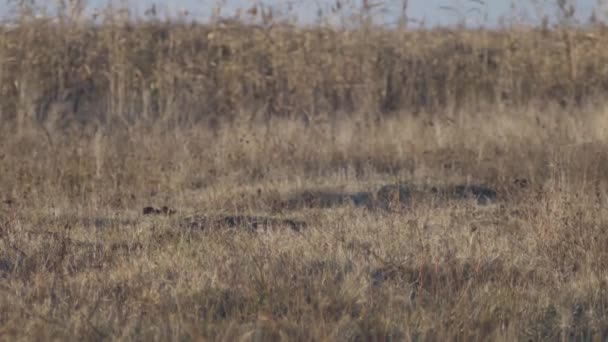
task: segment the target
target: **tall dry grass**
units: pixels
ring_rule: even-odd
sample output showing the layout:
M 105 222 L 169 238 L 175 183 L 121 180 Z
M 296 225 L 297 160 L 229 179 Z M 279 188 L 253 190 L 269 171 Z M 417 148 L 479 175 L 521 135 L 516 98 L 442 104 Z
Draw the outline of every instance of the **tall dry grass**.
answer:
M 278 116 L 314 118 L 322 113 L 347 113 L 363 112 L 388 114 L 406 111 L 414 113 L 451 112 L 488 106 L 526 106 L 536 104 L 555 103 L 565 107 L 578 107 L 602 100 L 608 78 L 605 30 L 600 23 L 583 28 L 568 26 L 549 28 L 401 30 L 374 26 L 363 20 L 357 28 L 301 27 L 282 22 L 251 25 L 241 21 L 231 20 L 210 24 L 140 20 L 111 12 L 102 17 L 102 26 L 62 17 L 58 20 L 24 16 L 16 27 L 0 29 L 0 90 L 3 117 L 9 119 L 16 116 L 19 122 L 43 118 L 55 125 L 69 117 L 91 120 L 132 122 L 140 118 L 159 118 L 177 123 L 232 120 L 237 116 Z
M 0 36 L 0 110 L 0 338 L 34 340 L 341 340 L 604 340 L 608 334 L 607 290 L 608 116 L 603 97 L 606 76 L 603 28 L 393 31 L 368 25 L 351 31 L 278 25 L 266 28 L 235 23 L 200 25 L 124 21 L 108 15 L 102 26 L 24 18 L 20 26 L 2 29 Z M 286 208 L 280 204 L 298 191 L 321 189 L 338 193 L 371 191 L 400 181 L 418 192 L 409 207 L 386 211 L 344 205 L 331 208 Z M 306 229 L 259 232 L 216 227 L 202 231 L 185 228 L 180 221 L 194 214 L 282 216 L 307 222 Z M 427 189 L 458 184 L 483 184 L 499 192 L 495 203 L 484 206 L 465 200 L 440 197 Z M 175 216 L 144 217 L 140 210 L 147 205 L 177 208 Z

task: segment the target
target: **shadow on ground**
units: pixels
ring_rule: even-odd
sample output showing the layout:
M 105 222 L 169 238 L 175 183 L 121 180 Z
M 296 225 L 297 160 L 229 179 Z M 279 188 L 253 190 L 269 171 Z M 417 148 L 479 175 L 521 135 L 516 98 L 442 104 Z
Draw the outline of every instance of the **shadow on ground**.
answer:
M 442 187 L 433 187 L 426 189 L 419 189 L 403 183 L 384 185 L 376 191 L 351 193 L 327 190 L 306 190 L 293 193 L 279 205 L 280 209 L 294 210 L 316 208 L 330 208 L 348 205 L 366 208 L 372 210 L 384 210 L 388 211 L 410 207 L 412 196 L 450 200 L 473 200 L 479 205 L 488 205 L 497 200 L 497 191 L 487 186 L 473 185 L 461 185 Z
M 179 220 L 179 227 L 197 231 L 201 231 L 209 229 L 220 229 L 225 228 L 234 229 L 241 228 L 249 231 L 268 230 L 287 228 L 298 232 L 306 227 L 306 222 L 293 219 L 276 218 L 267 216 L 239 215 L 215 215 L 200 214 L 188 217 Z M 165 206 L 161 208 L 149 207 L 143 208 L 142 212 L 144 216 L 171 216 L 177 213 L 177 210 Z
M 212 217 L 201 215 L 196 215 L 182 220 L 179 224 L 183 227 L 193 230 L 220 229 L 224 228 L 235 229 L 244 229 L 253 232 L 262 230 L 264 231 L 278 229 L 289 229 L 298 232 L 307 226 L 306 222 L 292 219 L 286 219 L 261 216 L 237 215 L 231 215 Z
M 325 190 L 306 190 L 290 194 L 285 198 L 274 203 L 273 208 L 274 212 L 293 211 L 316 208 L 321 209 L 326 209 L 344 206 L 351 206 L 365 208 L 369 210 L 390 212 L 407 209 L 411 204 L 413 196 L 420 197 L 454 200 L 472 200 L 479 205 L 486 205 L 495 201 L 498 193 L 493 189 L 488 187 L 475 185 L 461 185 L 446 187 L 433 187 L 421 190 L 401 183 L 383 185 L 377 191 L 361 192 L 349 192 Z M 178 227 L 193 231 L 202 231 L 212 229 L 238 229 L 252 232 L 261 231 L 286 229 L 299 232 L 307 227 L 307 222 L 290 218 L 280 218 L 262 215 L 215 215 L 203 213 L 177 220 Z M 142 212 L 143 216 L 160 216 L 171 217 L 179 211 L 165 206 L 160 208 L 148 207 L 143 208 Z

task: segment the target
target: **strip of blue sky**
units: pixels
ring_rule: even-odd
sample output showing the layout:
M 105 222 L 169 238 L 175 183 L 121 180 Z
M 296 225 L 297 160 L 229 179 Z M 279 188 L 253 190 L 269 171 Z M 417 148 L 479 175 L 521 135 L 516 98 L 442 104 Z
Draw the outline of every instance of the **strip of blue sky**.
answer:
M 446 25 L 452 25 L 463 21 L 470 25 L 494 26 L 500 23 L 501 18 L 531 23 L 538 22 L 544 14 L 555 19 L 558 12 L 556 4 L 558 0 L 409 0 L 407 14 L 414 24 L 424 22 L 425 26 Z M 215 8 L 221 7 L 220 15 L 229 16 L 234 14 L 237 9 L 247 9 L 256 3 L 275 8 L 285 13 L 289 12 L 292 17 L 297 17 L 300 23 L 315 23 L 320 9 L 326 19 L 339 22 L 339 16 L 332 16 L 330 9 L 336 5 L 336 0 L 172 0 L 113 0 L 113 4 L 118 7 L 127 4 L 136 13 L 142 14 L 150 7 L 155 4 L 159 13 L 173 15 L 186 11 L 194 18 L 199 19 L 210 18 Z M 402 0 L 370 0 L 369 3 L 383 3 L 375 9 L 375 16 L 377 20 L 389 23 L 396 22 L 401 12 Z M 598 5 L 598 0 L 568 0 L 576 7 L 577 19 L 584 23 L 595 9 L 601 17 L 601 12 Z M 88 5 L 90 11 L 107 6 L 112 0 L 89 0 Z M 7 17 L 10 8 L 5 0 L 0 0 L 0 15 Z M 351 0 L 351 7 L 358 7 L 364 0 Z M 52 1 L 42 0 L 39 4 L 47 3 L 51 6 Z M 340 0 L 344 4 L 349 0 Z M 341 13 L 349 13 L 343 9 Z

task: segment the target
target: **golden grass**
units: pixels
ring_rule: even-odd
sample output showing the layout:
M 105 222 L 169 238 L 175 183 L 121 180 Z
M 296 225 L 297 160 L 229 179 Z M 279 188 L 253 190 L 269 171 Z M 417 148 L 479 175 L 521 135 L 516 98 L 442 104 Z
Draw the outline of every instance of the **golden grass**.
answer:
M 2 281 L 0 307 L 5 336 L 26 338 L 223 339 L 343 340 L 358 339 L 497 339 L 554 338 L 578 334 L 603 334 L 606 330 L 606 203 L 606 137 L 593 132 L 595 119 L 606 115 L 598 110 L 572 114 L 555 110 L 539 127 L 534 110 L 522 113 L 498 112 L 482 117 L 466 113 L 453 122 L 404 116 L 380 122 L 350 121 L 310 125 L 289 119 L 228 126 L 218 132 L 204 127 L 172 129 L 132 128 L 128 135 L 101 130 L 91 137 L 74 137 L 48 144 L 40 133 L 20 137 L 3 133 L 0 183 L 3 190 L 0 261 Z M 275 207 L 276 202 L 302 189 L 327 189 L 337 192 L 372 190 L 397 181 L 420 187 L 473 183 L 486 184 L 499 190 L 499 200 L 489 207 L 422 194 L 410 207 L 390 212 L 349 206 L 304 209 Z M 304 220 L 308 225 L 299 232 L 282 229 L 257 233 L 215 227 L 193 232 L 177 222 L 193 214 L 266 215 Z M 145 205 L 168 205 L 179 210 L 171 217 L 141 217 Z M 528 179 L 529 185 L 522 189 L 515 179 Z
M 323 114 L 390 113 L 405 111 L 416 113 L 449 112 L 493 106 L 522 106 L 550 102 L 566 107 L 578 107 L 601 101 L 608 80 L 608 53 L 602 48 L 607 42 L 605 28 L 599 24 L 586 28 L 484 30 L 446 29 L 407 31 L 363 25 L 360 29 L 345 30 L 320 27 L 304 28 L 283 23 L 263 26 L 249 25 L 237 21 L 215 24 L 166 23 L 158 21 L 126 21 L 108 14 L 101 27 L 88 24 L 24 18 L 18 27 L 0 29 L 0 92 L 3 118 L 19 118 L 20 125 L 34 117 L 45 120 L 49 125 L 65 125 L 65 115 L 94 117 L 103 121 L 133 122 L 139 118 L 162 118 L 166 121 L 181 123 L 209 121 L 215 124 L 242 115 L 261 117 L 272 115 L 303 117 L 309 120 Z
M 3 123 L 0 134 L 0 337 L 10 339 L 226 340 L 511 340 L 605 339 L 608 333 L 608 234 L 608 145 L 608 114 L 603 106 L 605 48 L 600 27 L 594 30 L 397 32 L 368 28 L 350 32 L 278 26 L 271 28 L 109 23 L 99 28 L 31 23 L 0 34 L 0 86 Z M 369 208 L 343 203 L 329 208 L 282 206 L 294 194 L 307 190 L 344 194 L 377 190 L 386 184 L 407 184 L 415 193 L 407 207 Z M 196 214 L 212 217 L 251 216 L 307 222 L 300 231 L 282 228 L 256 231 L 218 225 L 194 229 L 180 223 Z M 438 195 L 429 189 L 465 184 L 486 185 L 499 193 L 491 205 Z M 175 216 L 143 216 L 142 208 L 148 206 L 176 208 Z M 75 92 L 83 97 L 74 110 Z

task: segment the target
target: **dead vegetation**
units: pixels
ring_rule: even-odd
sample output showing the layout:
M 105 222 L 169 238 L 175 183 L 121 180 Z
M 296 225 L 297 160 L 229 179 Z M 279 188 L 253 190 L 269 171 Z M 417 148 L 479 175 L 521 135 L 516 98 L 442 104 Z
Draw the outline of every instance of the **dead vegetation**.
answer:
M 596 102 L 608 89 L 608 53 L 602 48 L 608 41 L 605 27 L 597 23 L 584 28 L 568 26 L 554 28 L 518 28 L 499 30 L 450 29 L 398 30 L 367 25 L 354 30 L 323 27 L 304 28 L 281 22 L 254 25 L 235 20 L 212 24 L 196 24 L 155 20 L 143 21 L 108 11 L 101 18 L 102 25 L 94 25 L 85 20 L 23 18 L 19 26 L 0 29 L 0 92 L 2 117 L 16 119 L 20 126 L 35 120 L 42 121 L 46 129 L 66 129 L 72 126 L 80 127 L 87 121 L 128 125 L 143 119 L 168 121 L 173 124 L 204 122 L 215 125 L 234 120 L 243 113 L 263 121 L 270 116 L 296 117 L 313 122 L 329 112 L 333 116 L 364 112 L 393 114 L 405 111 L 422 115 L 487 108 L 555 104 L 564 107 L 580 107 Z
M 33 19 L 0 33 L 0 337 L 31 340 L 338 340 L 605 340 L 608 336 L 608 120 L 603 93 L 607 92 L 603 27 L 547 29 L 392 31 L 371 26 L 350 31 L 287 26 L 205 25 L 127 22 L 109 16 L 103 26 L 65 25 Z
M 349 121 L 310 125 L 291 119 L 276 119 L 268 124 L 231 125 L 218 130 L 200 126 L 167 130 L 134 127 L 128 136 L 116 131 L 102 131 L 95 137 L 74 137 L 71 143 L 48 145 L 43 136 L 30 130 L 22 138 L 9 131 L 2 135 L 0 230 L 0 304 L 6 335 L 30 338 L 84 338 L 171 339 L 174 333 L 184 338 L 315 339 L 450 339 L 552 339 L 567 336 L 603 336 L 606 330 L 606 233 L 606 136 L 594 125 L 605 113 L 597 109 L 583 112 L 572 122 L 544 119 L 561 133 L 534 126 L 538 111 L 529 108 L 521 113 L 496 111 L 492 117 L 468 119 L 475 115 L 463 111 L 456 124 L 436 119 L 432 127 L 407 114 L 360 127 Z M 357 206 L 354 199 L 375 200 L 386 197 L 388 207 Z M 312 201 L 284 207 L 285 201 L 304 195 L 312 196 Z M 340 200 L 324 206 L 322 189 Z M 564 119 L 572 114 L 555 108 L 551 117 Z M 336 145 L 324 142 L 334 134 L 342 137 Z M 141 209 L 152 204 L 150 214 L 145 216 Z M 488 204 L 476 198 L 493 198 Z M 415 127 L 416 134 L 402 134 Z M 405 198 L 405 206 L 393 206 Z

